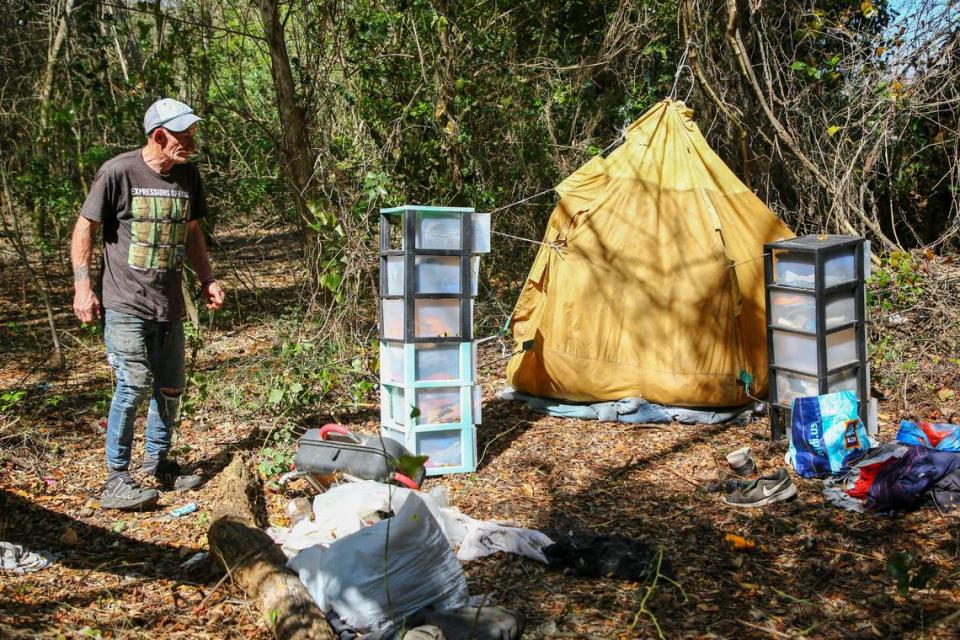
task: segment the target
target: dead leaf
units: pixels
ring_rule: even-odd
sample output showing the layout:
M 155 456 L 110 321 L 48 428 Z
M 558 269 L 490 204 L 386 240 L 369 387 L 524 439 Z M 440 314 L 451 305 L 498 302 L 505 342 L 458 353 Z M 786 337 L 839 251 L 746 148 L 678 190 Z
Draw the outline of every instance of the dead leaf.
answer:
M 725 541 L 729 543 L 734 550 L 740 551 L 751 550 L 756 547 L 756 542 L 735 534 L 727 533 L 724 538 Z
M 938 390 L 937 394 L 938 398 L 942 401 L 947 401 L 953 399 L 956 395 L 954 390 L 946 388 Z
M 71 527 L 67 527 L 64 531 L 60 538 L 60 541 L 68 545 L 75 545 L 79 543 L 79 537 L 76 531 Z

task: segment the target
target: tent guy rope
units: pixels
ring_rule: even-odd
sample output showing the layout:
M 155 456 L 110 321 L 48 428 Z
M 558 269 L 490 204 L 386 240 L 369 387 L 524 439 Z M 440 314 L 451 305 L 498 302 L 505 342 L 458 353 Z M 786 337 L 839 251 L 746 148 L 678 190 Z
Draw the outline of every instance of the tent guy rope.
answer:
M 527 202 L 536 198 L 555 191 L 555 187 L 551 187 L 529 196 L 527 196 L 516 201 L 490 210 L 489 213 L 493 214 Z M 609 145 L 599 152 L 598 156 L 603 156 L 611 149 L 626 137 L 626 126 L 619 134 Z

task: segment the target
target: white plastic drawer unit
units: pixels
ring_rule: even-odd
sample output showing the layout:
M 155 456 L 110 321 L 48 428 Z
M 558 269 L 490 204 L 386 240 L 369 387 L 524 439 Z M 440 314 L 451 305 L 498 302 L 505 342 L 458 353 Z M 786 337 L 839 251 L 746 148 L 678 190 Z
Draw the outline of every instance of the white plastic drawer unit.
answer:
M 404 303 L 403 299 L 383 299 L 381 317 L 383 337 L 392 340 L 403 340 L 405 323 Z
M 446 215 L 442 213 L 418 212 L 416 218 L 415 248 L 421 250 L 461 250 L 462 230 L 461 226 L 466 216 L 458 213 Z M 488 253 L 490 249 L 490 213 L 469 213 L 470 229 L 473 240 L 473 246 L 469 248 L 469 252 L 476 253 Z
M 768 356 L 769 360 L 769 392 L 771 436 L 776 439 L 788 430 L 792 403 L 797 398 L 853 389 L 858 395 L 860 418 L 866 422 L 867 391 L 869 387 L 869 370 L 866 358 L 865 277 L 869 272 L 869 247 L 865 239 L 857 236 L 818 234 L 783 239 L 764 244 L 764 273 Z
M 415 357 L 415 380 L 420 381 L 459 380 L 461 376 L 460 365 L 460 345 L 456 343 L 450 344 L 422 344 L 416 346 Z
M 788 251 L 774 251 L 775 283 L 792 287 L 813 289 L 815 285 L 815 258 L 813 254 Z M 851 250 L 834 253 L 825 257 L 824 264 L 824 286 L 828 287 L 854 281 L 856 277 L 856 263 L 855 252 Z
M 456 295 L 460 294 L 461 277 L 460 258 L 455 256 L 416 256 L 414 259 L 416 274 L 414 294 L 447 294 Z M 401 296 L 405 294 L 405 256 L 389 256 L 385 258 L 386 277 L 386 288 L 384 296 Z M 478 290 L 480 259 L 478 255 L 470 257 L 470 294 L 476 297 Z
M 458 423 L 461 419 L 461 395 L 459 387 L 442 387 L 438 388 L 423 388 L 417 389 L 415 395 L 416 401 L 415 405 L 418 412 L 416 419 L 417 424 L 437 424 Z
M 419 454 L 429 456 L 425 464 L 427 468 L 460 467 L 463 463 L 462 431 L 458 430 L 449 430 L 447 431 L 437 431 L 423 432 L 416 434 L 417 443 L 416 448 Z
M 777 371 L 775 375 L 777 388 L 777 396 L 780 403 L 788 405 L 792 405 L 793 400 L 799 397 L 810 397 L 819 395 L 817 377 L 803 375 L 785 371 Z M 854 367 L 827 377 L 828 393 L 849 390 L 857 391 L 857 371 Z
M 817 352 L 817 340 L 815 336 L 798 334 L 773 329 L 774 362 L 780 366 L 816 375 L 818 371 Z M 856 330 L 852 328 L 838 331 L 826 335 L 826 357 L 827 369 L 833 369 L 857 361 Z
M 777 327 L 813 332 L 817 331 L 817 322 L 816 303 L 813 295 L 801 293 L 774 290 L 770 292 L 772 324 Z M 825 311 L 825 327 L 829 329 L 854 322 L 856 318 L 856 303 L 853 291 L 831 294 L 826 300 Z
M 407 205 L 381 209 L 380 350 L 381 427 L 383 434 L 401 441 L 410 450 L 427 457 L 428 475 L 469 472 L 476 470 L 476 425 L 481 421 L 480 390 L 477 379 L 473 321 L 474 299 L 478 293 L 480 255 L 490 251 L 490 213 L 476 213 L 472 208 Z
M 417 299 L 414 303 L 414 320 L 415 336 L 419 338 L 456 337 L 461 336 L 460 309 L 460 301 L 456 299 Z M 405 308 L 403 299 L 382 299 L 382 323 L 383 337 L 388 340 L 404 340 Z
M 402 384 L 405 380 L 405 351 L 403 343 L 396 343 L 380 342 L 380 372 L 382 381 Z
M 415 337 L 421 338 L 450 337 L 457 337 L 461 335 L 460 314 L 460 301 L 456 299 L 417 299 L 414 304 L 415 308 L 414 314 L 415 322 Z

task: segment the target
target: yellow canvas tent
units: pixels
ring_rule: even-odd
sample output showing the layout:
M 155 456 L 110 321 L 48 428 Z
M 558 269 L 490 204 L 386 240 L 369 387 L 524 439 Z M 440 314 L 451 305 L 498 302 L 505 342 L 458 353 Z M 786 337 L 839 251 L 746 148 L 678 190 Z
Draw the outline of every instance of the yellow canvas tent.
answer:
M 515 389 L 533 395 L 577 401 L 603 401 L 638 396 L 659 404 L 704 407 L 734 406 L 748 401 L 737 379 L 742 368 L 755 378 L 751 393 L 763 393 L 767 383 L 762 244 L 794 235 L 734 174 L 708 146 L 684 103 L 665 99 L 627 128 L 624 143 L 606 158 L 595 157 L 555 187 L 560 199 L 550 218 L 542 245 L 514 310 L 512 325 L 518 349 L 508 364 L 508 380 Z M 529 340 L 533 347 L 518 351 Z

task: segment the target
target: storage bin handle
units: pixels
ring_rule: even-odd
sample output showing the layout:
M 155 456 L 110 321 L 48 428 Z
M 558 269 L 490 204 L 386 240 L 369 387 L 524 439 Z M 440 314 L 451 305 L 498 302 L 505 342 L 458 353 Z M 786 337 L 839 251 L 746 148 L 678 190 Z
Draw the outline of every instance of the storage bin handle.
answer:
M 395 471 L 392 475 L 392 479 L 403 486 L 413 490 L 419 490 L 420 488 L 412 479 L 404 474 Z
M 362 440 L 348 429 L 338 424 L 325 424 L 320 430 L 320 439 L 325 441 L 330 433 L 334 433 L 345 436 L 353 442 L 358 444 L 362 443 Z

